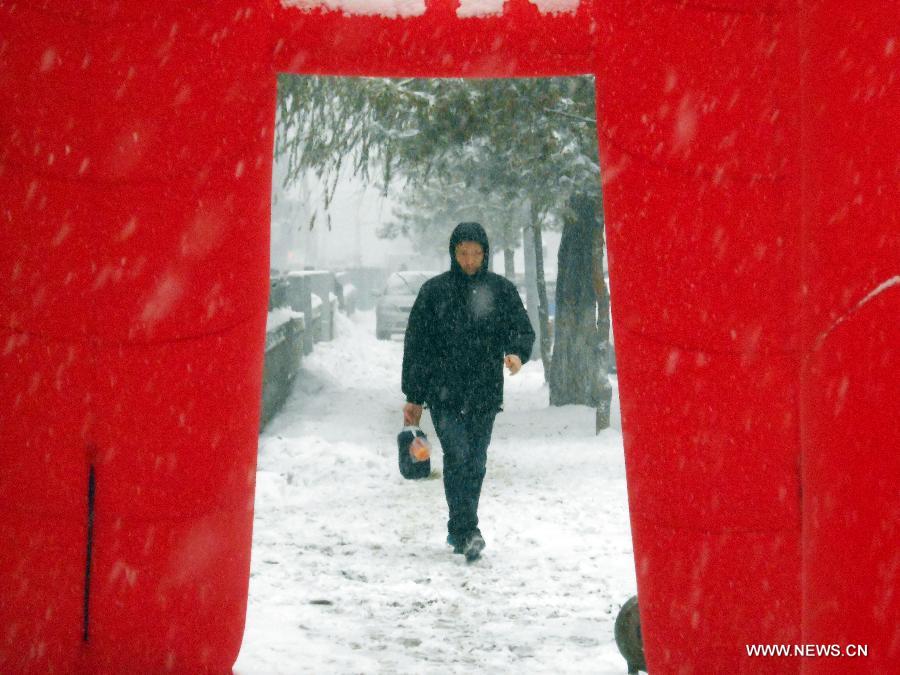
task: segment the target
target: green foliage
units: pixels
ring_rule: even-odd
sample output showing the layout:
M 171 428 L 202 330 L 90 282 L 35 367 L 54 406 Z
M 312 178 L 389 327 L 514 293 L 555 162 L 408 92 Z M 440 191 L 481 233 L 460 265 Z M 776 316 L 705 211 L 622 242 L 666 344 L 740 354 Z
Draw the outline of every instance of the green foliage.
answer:
M 404 236 L 410 239 L 418 251 L 431 254 L 438 253 L 442 255 L 446 252 L 449 226 L 458 222 L 476 220 L 483 224 L 488 233 L 493 253 L 497 253 L 506 247 L 515 248 L 519 245 L 521 228 L 524 223 L 521 209 L 517 211 L 498 193 L 485 194 L 460 182 L 440 184 L 434 180 L 402 192 L 403 199 L 393 219 L 382 225 L 377 232 L 380 237 L 389 238 Z
M 326 209 L 342 170 L 348 167 L 364 180 L 378 183 L 397 194 L 404 205 L 395 221 L 381 228 L 384 236 L 408 234 L 424 248 L 432 248 L 426 234 L 433 223 L 443 226 L 466 218 L 483 221 L 498 244 L 514 245 L 522 222 L 523 203 L 559 227 L 570 195 L 579 193 L 599 201 L 599 190 L 593 81 L 590 77 L 497 80 L 346 78 L 280 76 L 276 154 L 289 156 L 287 182 L 308 170 L 315 171 L 327 184 Z

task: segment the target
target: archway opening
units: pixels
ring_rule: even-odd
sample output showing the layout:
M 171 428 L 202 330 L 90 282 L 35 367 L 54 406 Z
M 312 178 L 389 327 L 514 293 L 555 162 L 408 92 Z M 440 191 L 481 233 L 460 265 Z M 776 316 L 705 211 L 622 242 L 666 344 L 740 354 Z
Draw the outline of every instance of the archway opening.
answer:
M 271 325 L 301 320 L 308 339 L 289 397 L 261 433 L 248 625 L 238 669 L 276 666 L 286 653 L 338 669 L 399 668 L 421 657 L 443 665 L 602 663 L 622 665 L 612 636 L 616 612 L 635 587 L 627 508 L 616 374 L 598 330 L 601 308 L 608 323 L 608 295 L 590 306 L 592 330 L 584 331 L 585 296 L 605 281 L 593 78 L 477 80 L 375 80 L 281 76 L 273 185 Z M 416 272 L 427 278 L 449 269 L 447 241 L 455 223 L 471 219 L 484 223 L 491 241 L 491 269 L 515 282 L 539 336 L 545 326 L 546 355 L 536 339 L 532 358 L 517 376 L 505 375 L 504 411 L 496 419 L 479 513 L 488 545 L 483 559 L 469 567 L 444 543 L 446 519 L 440 445 L 428 410 L 421 423 L 433 446 L 431 479 L 405 482 L 398 474 L 396 436 L 402 425 L 400 376 L 406 315 L 416 295 Z M 548 381 L 561 330 L 578 340 L 579 324 L 595 349 L 573 348 L 583 372 L 597 367 L 610 396 L 611 428 L 597 432 L 597 407 L 588 401 L 551 406 Z M 297 108 L 323 126 L 316 130 L 283 116 L 296 111 L 288 98 L 301 95 L 320 98 Z M 586 219 L 570 196 L 579 192 L 594 198 L 596 207 Z M 471 651 L 462 657 L 440 634 L 470 639 Z M 412 99 L 425 102 L 411 113 L 395 110 Z M 587 261 L 573 258 L 587 244 Z M 372 128 L 355 129 L 359 119 Z M 371 99 L 383 108 L 365 108 Z

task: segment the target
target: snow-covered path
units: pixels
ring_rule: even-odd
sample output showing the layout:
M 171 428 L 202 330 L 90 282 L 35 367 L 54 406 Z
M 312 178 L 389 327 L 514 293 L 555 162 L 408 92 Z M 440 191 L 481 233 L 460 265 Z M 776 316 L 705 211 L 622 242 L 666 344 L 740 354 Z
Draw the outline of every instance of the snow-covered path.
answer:
M 496 420 L 479 514 L 487 546 L 483 558 L 469 566 L 444 543 L 446 515 L 438 444 L 427 411 L 422 424 L 434 446 L 432 480 L 404 481 L 398 473 L 395 438 L 402 422 L 399 377 L 402 343 L 374 339 L 374 314 L 370 312 L 338 317 L 336 341 L 319 344 L 304 362 L 293 396 L 261 436 L 248 622 L 243 648 L 234 672 L 243 675 L 286 673 L 436 673 L 471 672 L 624 673 L 626 667 L 613 641 L 613 625 L 619 606 L 635 592 L 620 430 L 613 428 L 595 437 L 593 410 L 579 405 L 549 409 L 540 362 L 531 362 L 515 377 L 507 376 L 505 410 Z M 618 428 L 618 401 L 614 398 L 613 425 Z

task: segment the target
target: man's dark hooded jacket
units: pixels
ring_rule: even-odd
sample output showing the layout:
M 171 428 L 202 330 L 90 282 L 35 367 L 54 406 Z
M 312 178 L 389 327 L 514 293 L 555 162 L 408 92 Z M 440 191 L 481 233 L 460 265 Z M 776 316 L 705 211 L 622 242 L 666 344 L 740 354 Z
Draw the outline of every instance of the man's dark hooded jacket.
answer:
M 406 333 L 402 373 L 402 390 L 409 402 L 461 412 L 483 413 L 500 411 L 503 400 L 503 356 L 516 353 L 524 365 L 530 357 L 535 335 L 524 307 L 513 282 L 487 270 L 490 253 L 487 235 L 479 223 L 460 223 L 452 233 L 449 248 L 452 269 L 429 280 L 422 286 L 411 311 Z M 455 259 L 455 247 L 462 241 L 478 242 L 484 250 L 484 260 L 480 269 L 474 276 L 467 276 Z

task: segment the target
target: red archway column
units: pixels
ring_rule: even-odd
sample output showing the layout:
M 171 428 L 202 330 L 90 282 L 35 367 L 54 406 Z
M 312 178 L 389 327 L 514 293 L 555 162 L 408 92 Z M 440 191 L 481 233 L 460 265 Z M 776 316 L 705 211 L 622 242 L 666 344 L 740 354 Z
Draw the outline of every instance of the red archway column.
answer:
M 788 672 L 800 669 L 797 660 L 748 658 L 744 644 L 793 643 L 800 640 L 800 515 L 798 375 L 800 366 L 799 99 L 797 16 L 788 3 L 676 3 L 643 1 L 598 4 L 598 119 L 628 487 L 643 634 L 649 672 Z
M 268 272 L 268 226 L 275 77 L 268 60 L 269 17 L 238 2 L 209 2 L 201 8 L 176 1 L 155 3 L 20 3 L 0 8 L 0 380 L 0 672 L 227 672 L 238 655 L 246 609 Z

